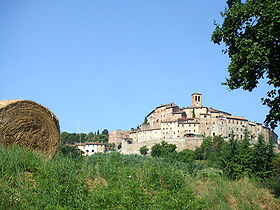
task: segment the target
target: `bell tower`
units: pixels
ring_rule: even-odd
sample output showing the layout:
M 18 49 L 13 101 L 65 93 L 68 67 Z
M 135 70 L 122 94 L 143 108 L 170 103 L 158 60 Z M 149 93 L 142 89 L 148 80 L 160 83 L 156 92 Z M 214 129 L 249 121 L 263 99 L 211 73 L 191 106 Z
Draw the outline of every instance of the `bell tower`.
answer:
M 202 107 L 202 94 L 200 93 L 196 92 L 192 94 L 192 107 Z

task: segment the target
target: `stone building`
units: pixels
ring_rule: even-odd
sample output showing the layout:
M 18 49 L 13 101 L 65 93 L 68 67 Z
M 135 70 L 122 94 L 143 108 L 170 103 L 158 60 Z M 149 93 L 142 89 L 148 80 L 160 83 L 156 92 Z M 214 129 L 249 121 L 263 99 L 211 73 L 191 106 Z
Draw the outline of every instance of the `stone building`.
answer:
M 276 140 L 277 136 L 272 130 L 260 123 L 250 121 L 244 117 L 232 116 L 230 113 L 208 107 L 202 106 L 202 94 L 196 92 L 192 94 L 192 105 L 188 107 L 179 107 L 173 103 L 158 106 L 151 112 L 147 116 L 147 123 L 141 126 L 140 130 L 134 131 L 130 131 L 128 135 L 126 131 L 121 131 L 126 133 L 126 136 L 118 139 L 119 142 L 122 138 L 122 153 L 127 154 L 138 153 L 141 146 L 147 145 L 149 148 L 155 144 L 160 142 L 163 140 L 169 143 L 173 143 L 177 145 L 178 150 L 181 150 L 185 148 L 192 149 L 199 147 L 202 141 L 202 136 L 222 136 L 227 140 L 233 132 L 236 138 L 241 139 L 244 135 L 244 131 L 247 127 L 252 142 L 255 142 L 260 134 L 262 134 L 267 142 L 270 136 Z M 116 135 L 114 131 L 110 133 L 111 139 Z

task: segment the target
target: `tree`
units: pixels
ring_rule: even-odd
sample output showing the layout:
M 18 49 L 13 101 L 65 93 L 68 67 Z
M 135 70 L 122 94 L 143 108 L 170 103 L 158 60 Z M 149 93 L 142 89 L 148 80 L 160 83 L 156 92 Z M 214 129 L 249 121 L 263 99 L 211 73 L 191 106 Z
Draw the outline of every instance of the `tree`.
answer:
M 80 151 L 77 147 L 73 147 L 63 144 L 60 147 L 60 153 L 64 156 L 73 157 L 77 157 L 81 156 L 81 152 Z
M 266 117 L 265 123 L 274 129 L 280 123 L 280 70 L 279 72 L 280 61 L 280 0 L 249 0 L 245 1 L 237 0 L 227 0 L 228 7 L 221 14 L 225 21 L 221 26 L 215 22 L 216 28 L 212 35 L 211 40 L 216 44 L 225 43 L 226 49 L 222 51 L 228 55 L 231 61 L 228 67 L 229 76 L 224 84 L 228 86 L 230 90 L 241 88 L 245 90 L 250 91 L 257 87 L 260 79 L 267 78 L 267 84 L 273 89 L 267 92 L 267 97 L 262 99 L 262 103 L 271 109 Z
M 148 124 L 147 116 L 146 118 L 145 116 L 143 124 Z
M 104 129 L 102 132 L 102 134 L 107 135 L 109 135 L 109 133 L 108 129 Z
M 258 135 L 258 140 L 256 144 L 253 149 L 253 154 L 255 158 L 254 171 L 254 173 L 258 176 L 262 178 L 269 177 L 273 172 L 273 161 L 275 157 L 275 154 L 273 150 L 274 145 L 270 142 L 267 143 L 262 135 L 260 135 L 259 137 Z
M 60 135 L 61 143 L 63 144 L 70 143 L 69 140 L 70 133 L 64 132 L 63 131 Z
M 161 144 L 155 144 L 151 149 L 151 156 L 154 157 L 166 157 L 175 158 L 177 154 L 176 149 L 177 148 L 176 145 L 172 144 L 168 144 L 167 142 L 163 141 L 162 140 Z
M 159 144 L 154 144 L 156 145 L 152 146 L 151 151 L 151 156 L 154 157 L 160 157 L 161 153 L 161 145 Z
M 195 110 L 193 108 L 192 113 L 194 119 L 195 117 Z
M 185 162 L 185 163 L 194 161 L 195 157 L 195 155 L 194 151 L 187 149 L 186 149 L 182 150 L 183 151 L 177 153 L 177 160 L 180 161 Z
M 146 154 L 147 156 L 148 149 L 146 145 L 144 147 L 143 145 L 140 149 L 140 154 L 145 156 Z
M 95 136 L 93 132 L 89 132 L 86 136 L 86 138 L 85 136 L 86 140 L 90 142 L 93 141 Z

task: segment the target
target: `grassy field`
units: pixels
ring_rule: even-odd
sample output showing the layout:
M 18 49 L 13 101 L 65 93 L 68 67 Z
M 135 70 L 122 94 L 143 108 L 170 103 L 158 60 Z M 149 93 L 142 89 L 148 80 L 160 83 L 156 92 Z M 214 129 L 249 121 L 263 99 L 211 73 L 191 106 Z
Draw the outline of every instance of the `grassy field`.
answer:
M 229 180 L 224 177 L 221 170 L 209 168 L 204 164 L 195 162 L 189 163 L 175 162 L 169 159 L 144 157 L 131 155 L 127 156 L 116 153 L 104 154 L 99 154 L 89 157 L 76 158 L 66 157 L 60 154 L 54 159 L 45 158 L 39 153 L 29 151 L 15 146 L 9 149 L 0 147 L 0 205 L 2 209 L 102 209 L 200 209 L 279 209 L 280 201 L 270 190 L 261 187 L 255 182 L 246 178 L 236 181 Z

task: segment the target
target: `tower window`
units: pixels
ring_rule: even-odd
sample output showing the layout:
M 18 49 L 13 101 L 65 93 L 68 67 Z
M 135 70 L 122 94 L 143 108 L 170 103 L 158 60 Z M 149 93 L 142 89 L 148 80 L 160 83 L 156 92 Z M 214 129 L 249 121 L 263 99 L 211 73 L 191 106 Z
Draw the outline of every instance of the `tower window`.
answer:
M 195 101 L 197 101 L 197 96 L 195 96 Z
M 200 96 L 198 96 L 198 101 L 200 101 Z

